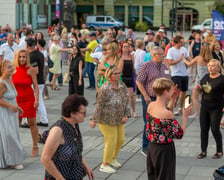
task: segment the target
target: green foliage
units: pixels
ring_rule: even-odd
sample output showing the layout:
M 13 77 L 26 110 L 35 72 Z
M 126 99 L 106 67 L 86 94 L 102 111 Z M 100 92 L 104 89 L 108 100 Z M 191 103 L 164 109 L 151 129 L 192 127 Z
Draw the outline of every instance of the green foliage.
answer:
M 148 30 L 148 26 L 147 23 L 143 22 L 140 22 L 140 21 L 136 23 L 135 26 L 135 30 L 139 31 L 143 31 L 143 32 Z
M 223 16 L 224 14 L 224 2 L 218 1 L 216 1 L 214 5 L 216 8 L 215 9 L 221 13 Z

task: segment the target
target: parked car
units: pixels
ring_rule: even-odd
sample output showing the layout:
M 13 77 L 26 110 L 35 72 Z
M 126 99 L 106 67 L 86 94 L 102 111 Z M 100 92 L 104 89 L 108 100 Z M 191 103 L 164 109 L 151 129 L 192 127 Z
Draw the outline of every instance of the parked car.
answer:
M 48 26 L 47 17 L 46 15 L 42 14 L 41 15 L 37 15 L 37 26 L 40 27 L 47 27 Z
M 96 16 L 87 16 L 86 20 L 86 24 L 89 29 L 92 30 L 96 30 L 99 26 L 103 29 L 106 29 L 110 27 L 119 28 L 124 29 L 125 25 L 124 26 L 124 22 L 120 21 L 114 17 L 110 16 L 98 15 Z
M 139 23 L 139 17 L 135 16 L 131 16 L 129 19 L 129 27 L 133 29 L 135 29 L 135 26 L 138 21 Z M 153 20 L 151 19 L 147 16 L 143 16 L 142 19 L 142 21 L 146 23 L 149 27 L 152 26 L 153 26 Z
M 198 25 L 194 25 L 192 28 L 192 30 L 203 30 L 201 29 L 206 28 L 207 31 L 212 29 L 212 19 L 206 19 L 201 23 L 203 24 Z

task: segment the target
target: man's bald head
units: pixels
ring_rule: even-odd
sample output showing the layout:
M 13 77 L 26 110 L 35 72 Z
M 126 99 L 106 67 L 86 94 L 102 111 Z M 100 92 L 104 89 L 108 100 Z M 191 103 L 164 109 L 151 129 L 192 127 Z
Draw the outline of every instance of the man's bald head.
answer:
M 9 33 L 7 36 L 7 41 L 10 46 L 12 46 L 14 41 L 14 39 L 13 34 Z

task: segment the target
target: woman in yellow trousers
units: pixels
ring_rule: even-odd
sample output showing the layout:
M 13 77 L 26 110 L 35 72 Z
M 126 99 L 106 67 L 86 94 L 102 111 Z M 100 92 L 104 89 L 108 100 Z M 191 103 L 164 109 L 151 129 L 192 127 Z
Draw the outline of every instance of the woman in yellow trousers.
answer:
M 129 97 L 127 88 L 124 83 L 120 81 L 120 77 L 121 73 L 120 73 L 118 68 L 114 64 L 106 69 L 105 76 L 107 80 L 105 84 L 101 87 L 98 94 L 96 107 L 90 119 L 90 125 L 93 129 L 97 123 L 99 128 L 101 132 L 104 137 L 104 144 L 105 142 L 104 151 L 104 155 L 102 164 L 99 170 L 103 172 L 110 173 L 114 173 L 117 171 L 110 166 L 117 168 L 121 166 L 117 159 L 118 154 L 124 142 L 125 131 L 124 122 L 125 124 L 130 116 L 129 101 L 128 103 Z

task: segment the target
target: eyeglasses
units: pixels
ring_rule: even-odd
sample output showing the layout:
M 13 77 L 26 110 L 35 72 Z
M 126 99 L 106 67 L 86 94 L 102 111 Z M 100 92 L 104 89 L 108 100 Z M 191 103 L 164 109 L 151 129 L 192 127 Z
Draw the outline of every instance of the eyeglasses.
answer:
M 156 55 L 164 56 L 163 55 L 162 53 L 156 53 Z
M 121 73 L 119 72 L 115 73 L 111 73 L 114 75 L 121 75 Z
M 84 112 L 77 112 L 83 115 L 86 115 L 86 111 Z

